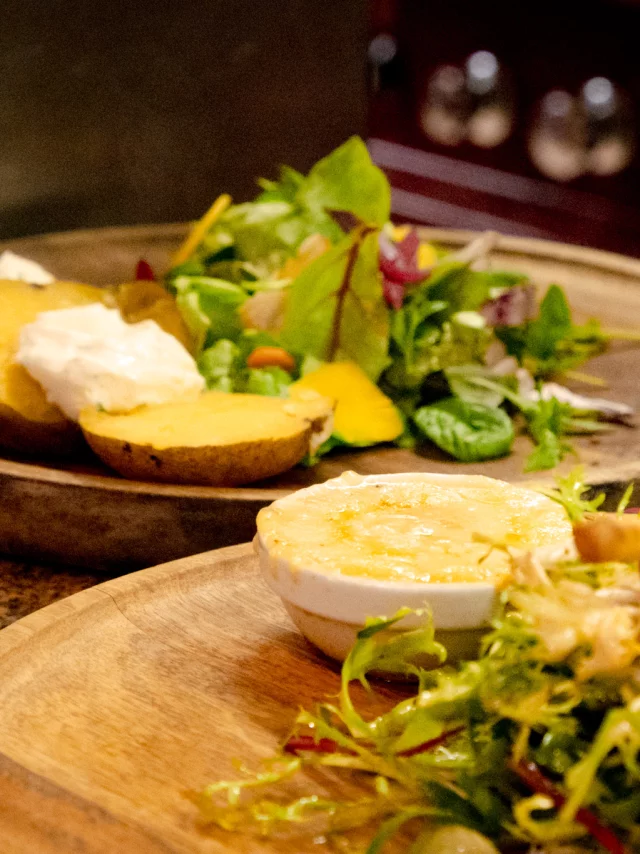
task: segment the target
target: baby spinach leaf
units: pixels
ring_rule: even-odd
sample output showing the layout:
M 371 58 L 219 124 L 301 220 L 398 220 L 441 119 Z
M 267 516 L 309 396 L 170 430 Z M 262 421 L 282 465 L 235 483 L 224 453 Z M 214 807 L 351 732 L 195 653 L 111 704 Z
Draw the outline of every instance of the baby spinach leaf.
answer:
M 489 407 L 478 403 L 469 403 L 455 397 L 451 397 L 421 408 L 414 414 L 414 420 L 424 435 L 440 448 L 459 460 L 466 462 L 474 462 L 502 456 L 509 452 L 514 438 L 513 426 L 509 417 L 502 409 Z
M 494 378 L 483 376 L 478 372 L 472 380 L 480 387 L 500 394 L 522 413 L 526 421 L 528 431 L 536 446 L 525 463 L 525 472 L 554 468 L 567 453 L 574 449 L 563 437 L 580 427 L 580 420 L 574 417 L 575 411 L 570 405 L 562 402 L 556 398 L 544 399 L 540 396 L 533 399 L 526 398 L 517 393 L 504 382 L 499 382 Z M 593 424 L 592 429 L 598 426 Z

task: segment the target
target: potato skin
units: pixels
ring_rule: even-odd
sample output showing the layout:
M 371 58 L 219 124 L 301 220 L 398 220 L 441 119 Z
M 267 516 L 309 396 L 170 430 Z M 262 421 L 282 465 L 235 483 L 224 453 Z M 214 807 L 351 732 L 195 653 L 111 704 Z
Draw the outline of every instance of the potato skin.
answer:
M 66 456 L 77 450 L 83 443 L 81 432 L 76 424 L 67 419 L 57 407 L 47 402 L 45 394 L 41 387 L 26 371 L 23 367 L 8 360 L 0 355 L 0 447 L 9 450 L 32 456 Z
M 0 400 L 0 448 L 32 456 L 68 456 L 78 450 L 83 444 L 82 434 L 77 425 L 67 419 L 51 422 L 30 420 Z
M 182 484 L 220 486 L 237 486 L 264 479 L 283 472 L 297 464 L 308 452 L 311 426 L 289 436 L 217 446 L 155 448 L 150 444 L 141 445 L 95 434 L 84 430 L 85 438 L 95 453 L 109 466 L 128 479 Z

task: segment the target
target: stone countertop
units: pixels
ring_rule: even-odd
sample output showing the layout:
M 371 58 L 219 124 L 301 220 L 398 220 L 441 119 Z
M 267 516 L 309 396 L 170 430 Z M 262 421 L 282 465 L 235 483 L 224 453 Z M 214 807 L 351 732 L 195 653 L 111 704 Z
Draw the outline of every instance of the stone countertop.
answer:
M 87 569 L 79 569 L 60 566 L 49 566 L 0 558 L 0 629 L 20 619 L 30 613 L 55 601 L 107 580 L 114 576 L 106 573 L 100 573 Z

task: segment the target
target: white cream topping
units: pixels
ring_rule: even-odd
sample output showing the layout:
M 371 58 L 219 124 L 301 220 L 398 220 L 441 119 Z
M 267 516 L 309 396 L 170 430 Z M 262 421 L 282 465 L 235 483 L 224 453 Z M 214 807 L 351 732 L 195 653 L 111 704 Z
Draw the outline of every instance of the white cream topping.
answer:
M 46 269 L 36 262 L 18 255 L 10 250 L 6 250 L 0 254 L 0 279 L 18 280 L 33 284 L 44 285 L 50 284 L 56 280 Z
M 199 373 L 194 359 L 176 338 L 162 330 L 155 321 L 147 320 L 133 324 L 126 323 L 118 311 L 98 303 L 87 306 L 44 312 L 21 330 L 16 360 L 42 385 L 50 402 L 58 405 L 69 418 L 76 421 L 84 407 L 98 407 L 110 412 L 125 412 L 146 404 L 160 404 L 187 396 L 196 397 L 204 388 L 204 379 Z

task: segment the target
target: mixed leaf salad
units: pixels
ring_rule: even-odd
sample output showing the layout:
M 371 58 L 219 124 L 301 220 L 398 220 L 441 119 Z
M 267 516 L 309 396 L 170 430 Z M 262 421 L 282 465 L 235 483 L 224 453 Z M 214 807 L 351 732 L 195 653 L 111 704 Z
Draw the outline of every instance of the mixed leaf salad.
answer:
M 338 445 L 362 446 L 390 440 L 406 446 L 429 440 L 458 460 L 477 461 L 508 454 L 517 429 L 526 429 L 535 444 L 526 469 L 552 468 L 570 448 L 568 434 L 601 430 L 602 420 L 628 417 L 630 409 L 574 395 L 548 380 L 573 369 L 604 349 L 608 338 L 595 321 L 575 326 L 563 289 L 552 284 L 538 305 L 532 283 L 522 274 L 490 269 L 488 258 L 498 236 L 489 232 L 455 253 L 421 240 L 415 229 L 390 224 L 390 187 L 384 174 L 374 165 L 362 140 L 353 137 L 304 174 L 284 166 L 277 181 L 260 181 L 262 190 L 254 202 L 232 205 L 228 196 L 221 196 L 195 228 L 175 258 L 166 282 L 196 343 L 199 367 L 211 389 L 287 396 L 291 385 L 303 378 L 313 388 L 315 373 L 326 363 L 348 364 L 359 371 L 359 382 L 342 382 L 340 372 L 332 374 L 332 392 L 345 414 L 316 456 Z M 359 402 L 373 383 L 378 389 L 377 405 L 387 425 L 382 430 Z
M 509 552 L 514 572 L 477 659 L 449 667 L 426 614 L 424 628 L 402 632 L 388 630 L 405 615 L 369 620 L 343 666 L 339 697 L 312 710 L 301 711 L 280 754 L 237 781 L 212 783 L 199 801 L 205 821 L 228 830 L 253 829 L 265 834 L 309 825 L 317 835 L 317 817 L 322 817 L 322 841 L 337 850 L 380 854 L 393 838 L 409 854 L 497 854 L 497 850 L 549 854 L 607 851 L 616 854 L 640 851 L 640 517 L 595 511 L 600 500 L 586 501 L 576 474 L 562 481 L 556 498 L 565 504 L 573 520 L 575 545 L 530 553 L 518 552 L 503 542 L 489 545 Z M 377 670 L 414 678 L 414 691 L 381 715 L 354 701 L 352 682 L 377 693 L 368 676 Z M 303 797 L 287 798 L 286 787 L 304 769 L 307 792 Z M 317 794 L 327 773 L 335 791 L 355 793 L 343 800 Z M 425 654 L 442 662 L 435 670 L 423 669 L 418 661 Z M 362 847 L 353 845 L 353 831 L 365 830 L 369 841 Z

